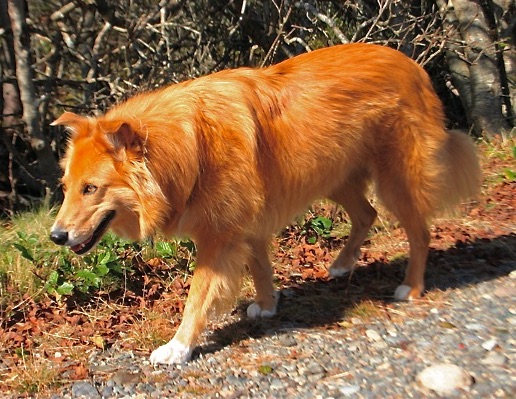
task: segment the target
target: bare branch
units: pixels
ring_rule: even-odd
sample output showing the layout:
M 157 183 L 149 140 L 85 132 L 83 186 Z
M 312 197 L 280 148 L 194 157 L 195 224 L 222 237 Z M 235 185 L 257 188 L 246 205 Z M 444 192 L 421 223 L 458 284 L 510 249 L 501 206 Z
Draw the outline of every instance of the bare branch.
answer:
M 350 42 L 349 40 L 343 33 L 332 18 L 322 13 L 318 10 L 312 5 L 307 2 L 300 2 L 296 3 L 296 7 L 304 8 L 308 12 L 313 14 L 316 18 L 323 22 L 331 28 L 334 33 L 340 41 L 340 43 L 345 44 Z

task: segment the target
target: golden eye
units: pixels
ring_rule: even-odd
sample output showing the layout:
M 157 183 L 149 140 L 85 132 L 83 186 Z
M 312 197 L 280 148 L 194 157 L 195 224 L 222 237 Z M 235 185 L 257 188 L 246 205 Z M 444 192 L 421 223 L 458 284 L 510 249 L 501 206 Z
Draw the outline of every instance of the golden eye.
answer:
M 83 195 L 89 195 L 94 194 L 97 190 L 97 186 L 89 184 L 86 184 L 83 189 Z

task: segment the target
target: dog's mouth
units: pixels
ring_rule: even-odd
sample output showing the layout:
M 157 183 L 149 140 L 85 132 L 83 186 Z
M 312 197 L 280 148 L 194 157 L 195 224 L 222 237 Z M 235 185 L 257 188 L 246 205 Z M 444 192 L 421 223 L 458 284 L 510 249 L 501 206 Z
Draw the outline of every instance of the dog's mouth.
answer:
M 70 247 L 71 250 L 78 255 L 83 255 L 95 246 L 95 245 L 105 233 L 111 221 L 114 217 L 116 213 L 113 209 L 107 213 L 101 221 L 91 236 L 87 239 L 81 243 Z

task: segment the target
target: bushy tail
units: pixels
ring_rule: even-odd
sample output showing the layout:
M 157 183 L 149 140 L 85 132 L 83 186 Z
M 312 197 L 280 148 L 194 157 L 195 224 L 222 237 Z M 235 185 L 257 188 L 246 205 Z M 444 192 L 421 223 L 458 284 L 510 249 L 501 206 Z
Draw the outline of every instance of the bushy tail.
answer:
M 472 139 L 467 135 L 459 131 L 449 131 L 448 140 L 444 149 L 443 160 L 446 168 L 445 173 L 445 179 L 446 183 L 444 187 L 443 193 L 441 193 L 444 207 L 448 208 L 462 200 L 473 197 L 478 194 L 481 184 L 481 170 L 476 147 Z

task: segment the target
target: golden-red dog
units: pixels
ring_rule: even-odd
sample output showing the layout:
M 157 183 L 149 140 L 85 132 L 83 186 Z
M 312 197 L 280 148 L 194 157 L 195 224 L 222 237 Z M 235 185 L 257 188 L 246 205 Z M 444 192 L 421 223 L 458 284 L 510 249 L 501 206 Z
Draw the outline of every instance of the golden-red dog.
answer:
M 403 300 L 420 296 L 424 288 L 424 274 L 430 236 L 426 221 L 436 210 L 475 193 L 479 185 L 480 171 L 474 144 L 465 134 L 445 131 L 442 107 L 424 70 L 406 56 L 392 49 L 368 44 L 348 44 L 307 53 L 268 68 L 228 70 L 136 96 L 98 118 L 86 118 L 67 112 L 53 123 L 67 127 L 73 133 L 63 162 L 65 199 L 51 232 L 51 239 L 58 244 L 70 246 L 75 253 L 83 254 L 92 249 L 109 227 L 117 234 L 135 240 L 152 236 L 158 231 L 168 235 L 190 236 L 197 245 L 197 264 L 182 322 L 173 340 L 152 352 L 152 363 L 176 363 L 188 360 L 199 336 L 206 326 L 209 313 L 233 302 L 240 289 L 241 276 L 248 266 L 256 287 L 256 301 L 247 308 L 249 317 L 272 316 L 276 313 L 277 297 L 272 282 L 272 268 L 268 256 L 268 244 L 274 232 L 285 225 L 317 198 L 326 197 L 344 206 L 353 223 L 347 244 L 328 271 L 334 277 L 351 271 L 359 255 L 361 245 L 377 214 L 365 196 L 367 185 L 374 182 L 377 195 L 405 228 L 410 245 L 410 257 L 404 281 L 395 291 L 395 297 Z

